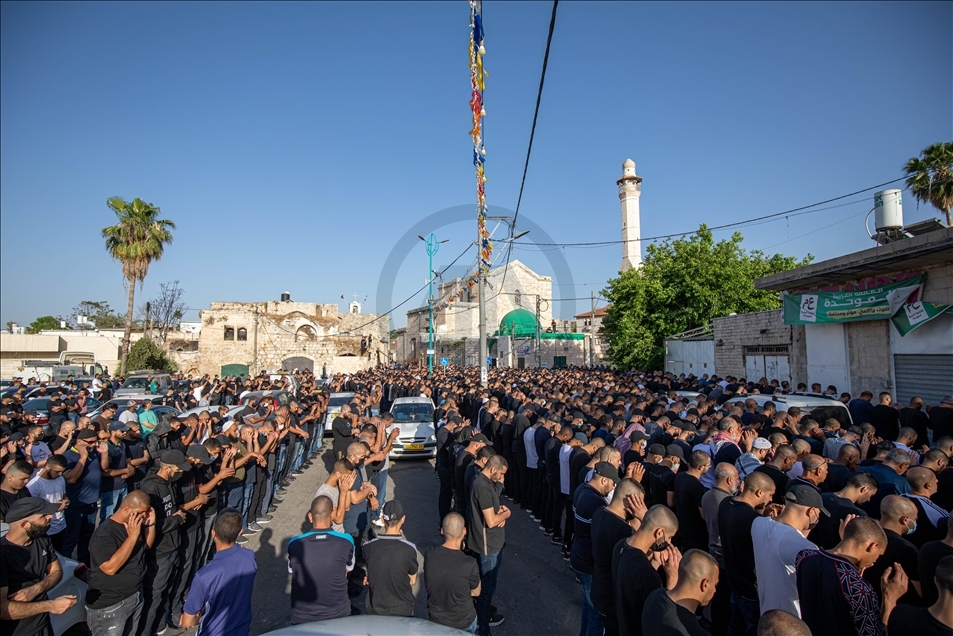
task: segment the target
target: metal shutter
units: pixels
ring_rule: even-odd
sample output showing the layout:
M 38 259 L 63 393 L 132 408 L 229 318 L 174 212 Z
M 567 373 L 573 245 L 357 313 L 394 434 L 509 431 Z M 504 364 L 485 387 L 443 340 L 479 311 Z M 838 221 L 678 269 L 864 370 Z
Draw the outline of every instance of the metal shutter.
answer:
M 953 355 L 895 354 L 894 359 L 896 386 L 896 400 L 903 405 L 907 405 L 912 397 L 920 395 L 927 404 L 939 404 L 941 398 L 947 395 L 953 395 Z

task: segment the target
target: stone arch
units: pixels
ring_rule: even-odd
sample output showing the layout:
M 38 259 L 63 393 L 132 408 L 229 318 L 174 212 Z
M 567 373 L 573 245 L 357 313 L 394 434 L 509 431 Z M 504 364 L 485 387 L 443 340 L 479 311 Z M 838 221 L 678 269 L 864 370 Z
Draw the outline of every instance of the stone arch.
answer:
M 317 334 L 314 328 L 310 324 L 306 324 L 299 327 L 295 333 L 295 342 L 310 341 L 317 341 Z
M 289 371 L 296 369 L 300 371 L 306 369 L 314 372 L 314 360 L 308 357 L 302 356 L 293 356 L 283 360 L 282 364 L 282 368 Z

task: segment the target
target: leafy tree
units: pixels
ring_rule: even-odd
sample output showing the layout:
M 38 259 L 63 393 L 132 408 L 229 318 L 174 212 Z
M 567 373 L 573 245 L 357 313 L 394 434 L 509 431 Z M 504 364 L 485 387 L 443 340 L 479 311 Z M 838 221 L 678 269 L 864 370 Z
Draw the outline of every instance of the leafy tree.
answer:
M 714 318 L 730 314 L 768 310 L 781 307 L 776 291 L 756 290 L 753 285 L 754 279 L 807 264 L 814 258 L 809 255 L 803 260 L 776 254 L 769 256 L 758 250 L 746 251 L 740 246 L 744 238 L 738 231 L 728 239 L 715 242 L 711 231 L 703 224 L 693 236 L 648 245 L 642 268 L 633 268 L 610 280 L 602 295 L 611 302 L 600 329 L 608 344 L 608 357 L 616 366 L 646 369 L 661 369 L 664 361 L 664 337 L 706 325 Z
M 930 145 L 922 151 L 919 157 L 912 158 L 904 165 L 904 172 L 907 177 L 906 184 L 918 202 L 929 203 L 945 214 L 947 226 L 953 226 L 953 142 L 943 142 Z
M 44 330 L 51 330 L 60 329 L 63 318 L 48 315 L 36 318 L 27 328 L 27 333 L 36 334 Z
M 107 200 L 107 204 L 117 217 L 117 224 L 102 229 L 102 234 L 107 252 L 121 264 L 128 289 L 128 299 L 124 334 L 121 349 L 120 374 L 124 374 L 127 365 L 134 310 L 134 292 L 136 283 L 142 284 L 152 262 L 160 259 L 163 254 L 165 246 L 173 241 L 172 231 L 176 228 L 172 221 L 158 218 L 159 208 L 138 198 L 128 202 L 119 197 L 113 197 Z
M 95 324 L 97 328 L 104 329 L 114 329 L 123 326 L 126 320 L 112 309 L 107 301 L 94 301 L 84 300 L 71 310 L 72 322 L 78 329 L 80 326 L 76 321 L 76 317 L 83 316 Z
M 170 373 L 176 370 L 176 365 L 169 359 L 167 355 L 151 338 L 143 337 L 138 340 L 131 348 L 127 360 L 127 364 L 130 369 L 151 369 Z

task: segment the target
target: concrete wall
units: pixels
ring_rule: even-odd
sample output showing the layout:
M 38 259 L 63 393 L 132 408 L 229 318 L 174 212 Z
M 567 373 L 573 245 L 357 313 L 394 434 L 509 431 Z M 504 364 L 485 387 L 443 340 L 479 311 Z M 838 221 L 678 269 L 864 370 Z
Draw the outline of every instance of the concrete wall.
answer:
M 97 362 L 107 367 L 111 373 L 118 373 L 119 365 L 119 351 L 123 334 L 122 330 L 80 331 L 57 330 L 35 334 L 18 334 L 0 333 L 0 376 L 8 378 L 16 375 L 24 360 L 57 360 L 61 352 L 72 351 L 88 351 L 94 354 Z M 142 337 L 142 333 L 132 332 L 130 342 L 134 343 Z
M 714 334 L 714 361 L 715 373 L 720 376 L 729 375 L 745 377 L 744 346 L 789 345 L 790 356 L 794 337 L 792 326 L 783 324 L 781 310 L 765 311 L 717 318 L 713 320 Z M 803 375 L 798 372 L 796 365 L 798 361 L 796 357 L 790 361 L 792 380 Z
M 892 385 L 891 374 L 891 361 L 889 340 L 888 321 L 884 320 L 862 321 L 846 323 L 851 395 L 857 395 L 864 390 L 871 390 L 876 396 L 880 391 L 889 389 Z M 846 390 L 838 387 L 839 391 Z
M 926 278 L 923 289 L 923 296 L 922 300 L 937 304 L 953 304 L 953 264 L 944 266 L 926 271 Z

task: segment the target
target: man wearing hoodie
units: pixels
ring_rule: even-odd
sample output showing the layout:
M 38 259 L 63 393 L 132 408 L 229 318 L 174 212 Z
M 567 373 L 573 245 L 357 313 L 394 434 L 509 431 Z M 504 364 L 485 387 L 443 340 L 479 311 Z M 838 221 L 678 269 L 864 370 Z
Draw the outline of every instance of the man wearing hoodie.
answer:
M 173 573 L 177 569 L 181 539 L 181 526 L 188 516 L 177 500 L 177 490 L 172 483 L 181 473 L 192 469 L 183 451 L 170 449 L 158 456 L 154 471 L 143 480 L 140 489 L 149 496 L 151 505 L 156 512 L 156 538 L 151 549 L 147 550 L 146 559 L 147 572 L 145 580 L 143 618 L 138 633 L 142 636 L 150 636 L 163 633 L 171 620 L 169 604 Z
M 182 425 L 181 421 L 177 417 L 172 417 L 158 422 L 153 431 L 146 437 L 148 454 L 154 458 L 159 457 L 164 451 L 172 449 L 184 452 L 185 448 L 180 432 Z

